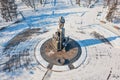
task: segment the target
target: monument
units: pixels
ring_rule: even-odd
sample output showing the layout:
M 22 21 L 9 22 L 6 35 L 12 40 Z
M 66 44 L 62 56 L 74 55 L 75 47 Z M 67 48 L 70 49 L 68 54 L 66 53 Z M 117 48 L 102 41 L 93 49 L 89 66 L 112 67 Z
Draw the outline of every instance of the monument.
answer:
M 60 17 L 59 20 L 59 26 L 56 32 L 55 33 L 54 35 L 53 33 L 53 37 L 48 39 L 42 43 L 41 47 L 40 48 L 40 53 L 44 60 L 46 61 L 51 65 L 61 65 L 59 66 L 65 65 L 69 65 L 76 61 L 80 56 L 82 51 L 81 52 L 81 48 L 80 46 L 76 41 L 71 38 L 67 37 L 65 37 L 65 29 L 64 27 L 65 21 L 64 17 Z
M 52 42 L 53 46 L 57 51 L 61 51 L 62 49 L 66 47 L 69 40 L 68 36 L 66 39 L 65 36 L 65 30 L 64 25 L 65 21 L 64 17 L 60 17 L 59 22 L 59 30 L 58 28 L 57 32 L 55 32 L 54 36 L 53 34 Z

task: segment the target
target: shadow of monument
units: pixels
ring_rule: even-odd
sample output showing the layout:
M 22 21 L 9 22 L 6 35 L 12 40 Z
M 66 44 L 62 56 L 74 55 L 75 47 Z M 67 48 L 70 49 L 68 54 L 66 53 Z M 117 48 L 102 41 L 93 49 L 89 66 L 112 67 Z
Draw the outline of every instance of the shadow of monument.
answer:
M 70 39 L 66 47 L 65 46 L 65 50 L 66 52 L 71 50 L 72 49 L 80 47 L 80 45 L 74 40 L 70 38 Z
M 80 41 L 83 45 L 80 47 L 92 46 L 90 45 L 95 45 L 103 43 L 106 43 L 111 45 L 111 43 L 110 42 L 118 38 L 120 38 L 119 36 L 113 36 L 115 37 L 110 37 L 103 39 L 92 39 L 80 40 L 79 43 Z

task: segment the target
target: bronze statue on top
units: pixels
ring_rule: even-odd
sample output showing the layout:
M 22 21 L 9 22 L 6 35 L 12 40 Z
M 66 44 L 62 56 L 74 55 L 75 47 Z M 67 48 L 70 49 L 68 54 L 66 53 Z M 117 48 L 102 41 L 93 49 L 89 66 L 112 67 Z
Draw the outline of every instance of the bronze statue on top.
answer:
M 70 65 L 74 62 L 80 57 L 82 50 L 81 52 L 81 48 L 80 46 L 76 41 L 71 38 L 67 37 L 65 37 L 65 30 L 64 25 L 65 21 L 64 17 L 60 17 L 59 22 L 59 26 L 57 30 L 53 36 L 53 37 L 45 41 L 42 45 L 40 49 L 40 52 L 44 60 L 45 59 L 48 63 L 49 61 L 50 65 L 46 67 L 49 68 L 49 66 L 51 70 L 51 65 Z M 70 67 L 70 69 L 72 69 L 75 67 L 71 66 Z

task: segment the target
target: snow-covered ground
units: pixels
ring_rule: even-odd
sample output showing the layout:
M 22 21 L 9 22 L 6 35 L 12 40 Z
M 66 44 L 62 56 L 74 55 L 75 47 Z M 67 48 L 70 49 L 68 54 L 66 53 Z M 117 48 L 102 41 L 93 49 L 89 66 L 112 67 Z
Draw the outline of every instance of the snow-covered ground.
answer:
M 0 80 L 120 80 L 120 51 L 119 53 L 120 47 L 120 37 L 116 34 L 115 33 L 108 30 L 102 25 L 100 24 L 97 16 L 98 12 L 100 12 L 102 8 L 102 6 L 98 3 L 92 8 L 80 7 L 74 4 L 76 3 L 74 1 L 72 6 L 70 0 L 64 1 L 66 0 L 56 0 L 56 4 L 49 1 L 51 3 L 49 4 L 42 5 L 45 7 L 40 6 L 38 7 L 36 12 L 32 9 L 27 7 L 23 4 L 19 4 L 19 0 L 18 0 L 17 4 L 19 5 L 18 7 L 20 12 L 21 12 L 25 19 L 22 19 L 22 17 L 20 13 L 18 18 L 22 21 L 20 23 L 8 25 L 6 29 L 0 30 L 0 60 Z M 87 56 L 85 61 L 83 63 L 79 68 L 73 70 L 62 72 L 56 72 L 45 69 L 40 65 L 37 62 L 34 55 L 34 49 L 38 42 L 45 38 L 52 36 L 55 31 L 57 30 L 58 26 L 58 20 L 60 16 L 66 17 L 65 18 L 66 22 L 65 23 L 65 30 L 66 36 L 68 36 L 74 39 L 79 43 L 83 45 L 80 47 L 82 47 L 86 49 Z M 32 59 L 32 60 L 28 67 L 26 68 L 21 67 L 12 72 L 2 71 L 2 68 L 1 68 L 8 59 L 7 58 L 2 51 L 6 46 L 8 42 L 18 34 L 29 28 L 43 28 L 40 32 L 47 28 L 48 32 L 46 33 L 40 34 L 36 36 L 37 35 L 33 35 L 32 38 L 20 43 L 9 50 L 6 53 L 11 55 L 12 56 L 16 54 L 21 54 L 25 52 L 23 51 L 28 49 L 28 50 L 30 54 L 29 58 Z M 110 44 L 102 42 L 102 41 L 96 38 L 91 34 L 94 32 L 96 32 L 104 36 L 110 43 Z M 21 60 L 24 64 L 24 58 L 27 58 L 23 56 L 23 60 Z

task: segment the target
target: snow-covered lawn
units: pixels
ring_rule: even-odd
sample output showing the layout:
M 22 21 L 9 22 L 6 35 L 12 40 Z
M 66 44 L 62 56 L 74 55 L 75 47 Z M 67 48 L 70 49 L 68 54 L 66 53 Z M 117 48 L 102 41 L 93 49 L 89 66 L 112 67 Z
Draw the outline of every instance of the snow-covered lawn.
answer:
M 104 28 L 99 22 L 97 18 L 97 14 L 101 11 L 102 7 L 101 6 L 97 4 L 92 8 L 80 7 L 75 5 L 71 5 L 71 0 L 66 0 L 69 2 L 67 2 L 63 0 L 56 0 L 57 2 L 53 4 L 54 3 L 43 5 L 45 7 L 39 6 L 39 7 L 36 12 L 22 4 L 18 6 L 20 12 L 21 12 L 25 19 L 22 19 L 22 17 L 20 13 L 18 18 L 22 21 L 21 22 L 14 24 L 9 25 L 8 27 L 2 30 L 0 30 L 0 62 L 0 80 L 120 80 L 120 51 L 119 53 L 120 45 L 120 37 L 116 34 Z M 74 39 L 79 43 L 83 45 L 80 47 L 85 48 L 87 56 L 85 60 L 79 68 L 70 71 L 62 72 L 56 72 L 48 70 L 44 68 L 39 64 L 37 62 L 35 58 L 34 51 L 37 45 L 37 43 L 48 37 L 52 36 L 55 31 L 57 30 L 58 26 L 58 21 L 60 16 L 66 17 L 65 18 L 66 22 L 65 23 L 65 30 L 66 36 L 68 36 Z M 31 39 L 21 42 L 18 45 L 14 46 L 7 50 L 6 55 L 2 52 L 5 47 L 6 47 L 8 42 L 18 34 L 24 31 L 29 28 L 32 29 L 37 28 L 41 28 L 41 31 L 33 35 L 32 35 Z M 7 62 L 8 58 L 8 54 L 10 54 L 10 59 L 15 55 L 25 54 L 23 53 L 29 53 L 29 56 L 24 56 L 20 61 L 22 66 L 20 68 L 14 69 L 15 67 L 12 68 L 11 72 L 3 71 L 2 70 L 3 66 L 2 63 Z M 110 44 L 104 42 L 92 35 L 95 31 L 96 32 L 103 36 L 104 36 L 105 40 L 106 38 Z M 30 64 L 29 62 L 28 66 L 24 67 L 26 65 L 22 65 L 26 62 L 26 59 L 30 60 Z M 40 33 L 43 32 L 45 30 L 49 31 L 45 33 Z M 73 4 L 75 3 L 74 1 Z

